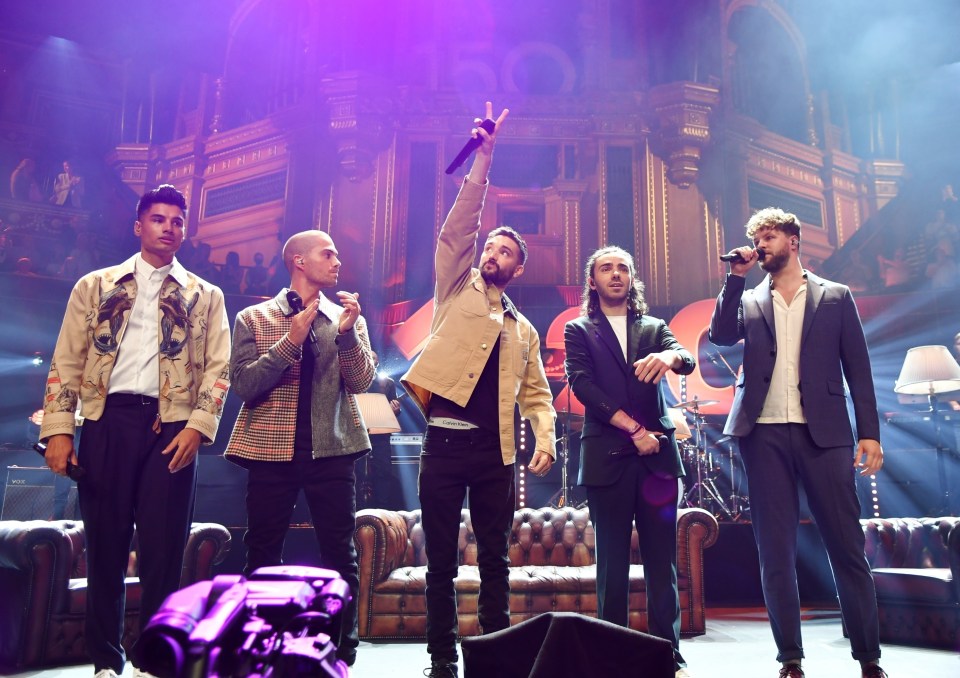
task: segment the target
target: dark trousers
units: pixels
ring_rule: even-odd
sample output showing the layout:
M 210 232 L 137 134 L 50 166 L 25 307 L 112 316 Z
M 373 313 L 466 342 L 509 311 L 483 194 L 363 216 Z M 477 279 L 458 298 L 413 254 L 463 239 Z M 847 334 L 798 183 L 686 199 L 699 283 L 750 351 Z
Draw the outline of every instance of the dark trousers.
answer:
M 244 573 L 248 575 L 258 568 L 282 564 L 283 544 L 299 492 L 304 491 L 319 548 L 321 567 L 337 571 L 349 587 L 352 600 L 344 611 L 342 635 L 337 656 L 351 664 L 355 658 L 358 640 L 357 598 L 359 591 L 359 571 L 354 540 L 356 503 L 354 466 L 357 455 L 349 455 L 314 459 L 299 451 L 291 462 L 248 461 L 247 506 L 248 526 L 243 539 L 248 551 Z
M 78 498 L 85 531 L 88 588 L 85 639 L 87 650 L 96 670 L 109 668 L 120 674 L 127 658 L 121 645 L 125 602 L 125 579 L 134 527 L 137 531 L 139 576 L 141 585 L 140 624 L 141 630 L 168 596 L 179 588 L 185 546 L 193 513 L 197 463 L 173 474 L 167 469 L 173 455 L 160 453 L 184 427 L 186 422 L 164 423 L 159 435 L 151 429 L 158 411 L 156 400 L 126 395 L 110 395 L 100 420 L 85 420 L 78 451 L 79 464 L 86 469 L 86 476 L 78 485 Z
M 624 466 L 623 473 L 615 483 L 607 486 L 590 486 L 586 488 L 591 521 L 594 527 L 596 542 L 598 618 L 624 627 L 628 626 L 629 574 L 632 529 L 635 521 L 646 585 L 648 628 L 650 634 L 672 643 L 677 668 L 686 665 L 679 652 L 680 616 L 677 576 L 677 510 L 679 499 L 679 483 L 676 477 L 652 474 L 637 455 L 629 455 L 622 460 Z
M 758 548 L 764 597 L 778 652 L 778 662 L 804 657 L 800 626 L 801 616 L 796 567 L 799 514 L 799 483 L 803 484 L 811 512 L 826 548 L 838 592 L 843 619 L 850 636 L 853 657 L 861 661 L 880 658 L 877 601 L 873 579 L 864 553 L 865 539 L 859 522 L 860 504 L 857 496 L 853 452 L 850 447 L 820 448 L 815 445 L 805 424 L 758 424 L 748 436 L 741 438 L 740 447 L 748 479 L 752 524 Z
M 428 427 L 421 457 L 419 479 L 419 494 L 428 566 L 426 575 L 427 649 L 434 660 L 456 662 L 458 658 L 456 643 L 458 624 L 454 582 L 459 566 L 458 545 L 462 506 L 468 488 L 470 516 L 478 551 L 478 565 L 481 582 L 478 601 L 478 619 L 484 634 L 510 627 L 508 542 L 514 516 L 514 465 L 503 465 L 498 434 L 480 429 L 462 431 Z

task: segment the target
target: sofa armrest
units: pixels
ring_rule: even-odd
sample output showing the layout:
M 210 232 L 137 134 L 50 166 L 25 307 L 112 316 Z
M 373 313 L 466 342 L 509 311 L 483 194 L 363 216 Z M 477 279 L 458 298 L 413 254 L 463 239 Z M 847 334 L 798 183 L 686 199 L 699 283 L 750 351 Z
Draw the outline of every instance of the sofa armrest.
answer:
M 381 582 L 394 570 L 402 566 L 408 547 L 409 538 L 406 519 L 399 512 L 382 509 L 364 509 L 357 513 L 356 520 L 355 541 L 358 554 L 361 581 L 365 578 L 373 584 Z
M 182 573 L 180 584 L 181 589 L 200 581 L 211 579 L 213 575 L 213 568 L 224 560 L 230 548 L 231 536 L 226 527 L 216 523 L 192 523 L 185 548 Z
M 702 556 L 703 550 L 713 545 L 717 540 L 719 533 L 719 526 L 715 517 L 706 510 L 699 508 L 681 508 L 678 512 L 677 526 L 678 536 L 678 569 L 682 572 L 688 571 L 691 566 L 691 558 L 702 568 Z
M 949 530 L 946 536 L 945 542 L 947 546 L 954 590 L 955 599 L 960 601 L 960 518 L 954 517 L 952 518 L 942 518 L 943 521 L 951 521 L 952 525 Z
M 68 583 L 74 569 L 75 552 L 83 553 L 83 526 L 80 521 L 0 521 L 0 600 L 4 601 L 0 609 L 0 665 L 17 666 L 23 657 L 40 657 L 47 641 L 46 636 L 50 615 L 67 607 Z

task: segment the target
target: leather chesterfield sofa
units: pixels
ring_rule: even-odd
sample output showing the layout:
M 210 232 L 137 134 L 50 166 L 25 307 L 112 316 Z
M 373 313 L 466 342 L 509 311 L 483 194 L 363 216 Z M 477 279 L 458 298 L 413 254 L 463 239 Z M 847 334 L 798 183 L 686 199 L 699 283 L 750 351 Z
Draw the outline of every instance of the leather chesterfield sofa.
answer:
M 587 509 L 563 508 L 523 509 L 516 511 L 509 543 L 511 625 L 545 612 L 575 612 L 595 617 L 597 610 L 594 532 Z M 358 606 L 360 638 L 368 639 L 424 639 L 426 634 L 425 584 L 426 558 L 420 511 L 393 511 L 369 509 L 358 512 L 355 538 L 359 556 L 360 586 Z M 681 634 L 691 636 L 705 634 L 704 549 L 714 544 L 719 534 L 716 518 L 703 509 L 680 509 L 678 521 L 678 577 L 681 611 Z M 460 563 L 456 584 L 460 636 L 478 635 L 477 602 L 480 581 L 477 566 L 477 550 L 468 510 L 462 510 L 459 541 Z M 635 528 L 631 548 L 629 626 L 636 631 L 647 631 L 645 583 Z
M 52 521 L 0 521 L 0 664 L 3 669 L 18 669 L 88 662 L 84 641 L 84 626 L 87 589 L 83 522 L 70 520 Z M 181 579 L 181 587 L 212 577 L 214 565 L 223 561 L 229 549 L 230 533 L 225 527 L 212 523 L 194 523 L 188 536 Z M 126 581 L 126 602 L 123 638 L 123 647 L 131 648 L 139 633 L 140 585 L 136 575 L 136 559 L 133 551 Z
M 960 652 L 960 517 L 924 518 L 877 518 L 860 520 L 866 539 L 866 555 L 874 577 L 877 593 L 881 642 L 942 648 Z

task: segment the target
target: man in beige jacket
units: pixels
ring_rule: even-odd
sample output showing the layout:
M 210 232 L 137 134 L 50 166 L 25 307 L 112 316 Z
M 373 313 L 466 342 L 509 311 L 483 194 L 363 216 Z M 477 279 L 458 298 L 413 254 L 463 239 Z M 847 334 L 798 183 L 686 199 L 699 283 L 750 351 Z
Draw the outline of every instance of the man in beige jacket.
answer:
M 84 641 L 98 678 L 122 674 L 126 657 L 121 641 L 124 613 L 124 576 L 135 526 L 138 535 L 141 594 L 140 621 L 141 629 L 179 584 L 184 550 L 193 513 L 197 454 L 200 444 L 214 441 L 227 392 L 230 335 L 223 295 L 218 288 L 187 271 L 174 257 L 185 237 L 186 200 L 174 187 L 166 184 L 141 196 L 133 229 L 141 244 L 140 252 L 121 264 L 87 274 L 73 286 L 47 380 L 40 438 L 47 443 L 46 462 L 55 473 L 66 474 L 69 465 L 82 467 L 86 473 L 78 483 L 79 503 L 85 530 L 88 588 Z M 75 417 L 78 401 L 85 421 L 78 450 L 74 450 Z
M 431 678 L 455 678 L 458 674 L 456 599 L 453 580 L 457 574 L 460 511 L 469 488 L 471 519 L 476 539 L 481 582 L 477 615 L 484 634 L 509 627 L 508 540 L 515 510 L 514 471 L 515 458 L 514 411 L 519 404 L 520 414 L 532 423 L 536 447 L 528 471 L 545 476 L 555 459 L 555 410 L 540 355 L 538 333 L 503 292 L 510 281 L 523 274 L 527 250 L 522 237 L 511 228 L 501 227 L 489 232 L 483 247 L 480 268 L 475 268 L 480 217 L 497 133 L 509 111 L 502 111 L 491 134 L 478 126 L 472 134 L 481 141 L 472 167 L 441 230 L 436 253 L 436 290 L 431 335 L 425 348 L 401 381 L 428 419 L 420 465 L 419 494 L 428 564 L 426 594 L 428 651 L 431 656 Z M 492 119 L 492 105 L 487 101 L 486 116 Z

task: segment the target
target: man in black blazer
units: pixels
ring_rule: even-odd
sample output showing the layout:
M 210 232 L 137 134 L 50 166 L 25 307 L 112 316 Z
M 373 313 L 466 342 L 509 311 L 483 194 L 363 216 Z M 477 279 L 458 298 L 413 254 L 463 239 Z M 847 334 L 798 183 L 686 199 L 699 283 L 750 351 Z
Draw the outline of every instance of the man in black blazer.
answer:
M 810 508 L 827 550 L 854 658 L 860 661 L 863 678 L 883 678 L 887 674 L 878 666 L 880 651 L 875 587 L 866 558 L 855 479 L 856 470 L 867 476 L 881 469 L 884 455 L 879 440 L 879 421 L 869 355 L 859 316 L 849 289 L 805 271 L 799 262 L 800 224 L 795 215 L 769 207 L 756 213 L 746 225 L 746 234 L 755 246 L 738 248 L 711 319 L 709 339 L 717 345 L 731 345 L 744 340 L 743 366 L 724 433 L 738 438 L 749 484 L 752 524 L 758 548 L 765 601 L 778 651 L 781 678 L 801 678 L 803 655 L 796 567 L 800 482 L 804 487 Z M 745 273 L 758 264 L 768 274 L 757 287 L 745 291 Z M 857 435 L 855 439 L 848 412 L 848 399 L 852 403 Z
M 628 582 L 632 525 L 636 522 L 646 581 L 649 633 L 673 643 L 677 678 L 689 676 L 679 649 L 680 610 L 677 583 L 677 537 L 676 526 L 680 479 L 684 471 L 660 383 L 668 370 L 687 375 L 695 369 L 694 357 L 679 344 L 664 321 L 647 315 L 642 282 L 636 279 L 632 255 L 618 247 L 608 246 L 594 252 L 587 261 L 580 317 L 565 324 L 566 373 L 572 390 L 585 407 L 578 485 L 585 486 L 596 539 L 598 618 L 627 627 L 628 623 Z

